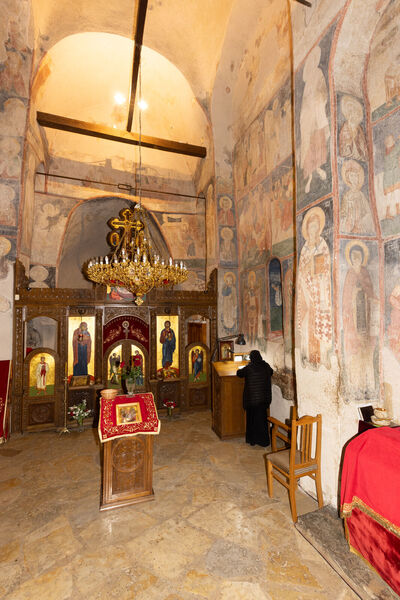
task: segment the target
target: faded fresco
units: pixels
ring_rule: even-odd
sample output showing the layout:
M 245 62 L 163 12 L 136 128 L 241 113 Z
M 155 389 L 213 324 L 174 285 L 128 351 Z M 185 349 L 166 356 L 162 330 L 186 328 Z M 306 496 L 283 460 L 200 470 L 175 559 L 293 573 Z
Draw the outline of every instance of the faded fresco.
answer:
M 265 266 L 245 271 L 241 275 L 241 289 L 242 311 L 242 327 L 247 343 L 251 346 L 255 346 L 261 349 L 265 349 L 266 345 L 266 277 Z
M 160 230 L 166 242 L 174 259 L 188 259 L 192 258 L 205 259 L 205 226 L 204 214 L 194 215 L 162 214 L 157 214 L 157 219 L 160 225 Z
M 29 364 L 29 396 L 49 396 L 54 395 L 55 383 L 55 362 L 54 357 L 47 353 L 39 353 L 32 358 Z
M 238 332 L 238 296 L 237 273 L 233 271 L 226 271 L 220 270 L 219 275 L 220 304 L 219 317 L 223 333 L 219 334 L 222 336 Z
M 0 329 L 2 337 L 2 344 L 0 344 L 0 359 L 5 360 L 11 358 L 13 345 L 12 336 L 13 304 L 14 285 L 13 268 L 11 261 L 8 259 L 13 252 L 13 245 L 10 239 L 0 235 Z
M 45 348 L 49 348 L 55 351 L 57 350 L 57 338 L 58 326 L 57 321 L 49 317 L 44 316 L 40 316 L 25 322 L 25 356 L 34 349 L 43 347 Z
M 268 201 L 268 196 L 262 183 L 251 190 L 247 195 L 240 199 L 237 206 L 238 214 L 239 248 L 239 258 L 241 267 L 246 268 L 264 263 L 265 264 L 267 257 L 267 250 L 271 245 L 270 224 L 269 211 L 270 205 Z
M 296 321 L 300 346 L 300 356 L 303 367 L 307 366 L 316 370 L 323 364 L 328 370 L 331 365 L 330 360 L 333 338 L 332 281 L 331 269 L 332 265 L 332 207 L 330 201 L 325 201 L 318 206 L 312 208 L 299 217 L 298 233 L 299 255 L 297 283 L 297 308 Z
M 346 400 L 365 400 L 375 398 L 379 379 L 378 372 L 378 365 L 377 344 L 379 333 L 380 317 L 379 293 L 377 286 L 379 279 L 379 265 L 377 247 L 376 243 L 357 240 L 341 240 L 341 257 L 345 259 L 341 261 L 341 328 L 342 344 L 344 360 L 343 364 L 344 372 L 345 396 Z
M 293 224 L 294 220 L 293 173 L 293 164 L 291 155 L 281 166 L 274 170 L 270 178 L 271 194 L 271 220 L 272 252 L 281 256 L 289 254 L 293 251 Z
M 385 244 L 385 341 L 386 345 L 391 351 L 396 360 L 400 363 L 400 265 L 399 261 L 400 251 L 400 239 L 396 239 Z
M 233 228 L 225 226 L 219 228 L 219 247 L 220 261 L 222 265 L 227 266 L 233 266 L 237 265 L 237 251 L 236 230 Z
M 270 333 L 282 333 L 283 329 L 283 295 L 282 284 L 281 265 L 279 259 L 274 258 L 270 262 L 268 266 L 269 318 L 269 327 Z
M 290 353 L 292 350 L 294 345 L 293 341 L 293 309 L 295 304 L 294 299 L 294 295 L 295 291 L 294 287 L 293 258 L 290 258 L 282 262 L 283 281 L 283 322 L 284 344 L 285 352 Z
M 382 234 L 386 236 L 400 233 L 400 111 L 397 111 L 377 123 L 373 128 L 374 158 L 374 169 L 375 191 L 377 210 L 381 225 Z
M 317 199 L 327 195 L 331 192 L 332 182 L 330 159 L 330 141 L 331 136 L 330 121 L 330 101 L 329 86 L 327 77 L 330 51 L 334 27 L 331 28 L 319 44 L 313 47 L 295 77 L 295 113 L 297 180 L 297 210 L 301 209 Z

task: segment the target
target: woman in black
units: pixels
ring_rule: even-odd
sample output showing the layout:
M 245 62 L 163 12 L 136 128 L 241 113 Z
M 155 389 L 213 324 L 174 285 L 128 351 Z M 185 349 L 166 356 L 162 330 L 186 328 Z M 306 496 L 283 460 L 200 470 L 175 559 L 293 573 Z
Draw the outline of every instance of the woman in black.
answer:
M 273 370 L 268 363 L 263 360 L 258 350 L 252 350 L 250 353 L 250 363 L 237 371 L 237 376 L 245 378 L 245 383 L 243 395 L 243 406 L 246 412 L 246 442 L 252 445 L 256 444 L 265 447 L 269 445 L 269 429 L 267 419 L 267 409 L 271 403 L 271 378 Z

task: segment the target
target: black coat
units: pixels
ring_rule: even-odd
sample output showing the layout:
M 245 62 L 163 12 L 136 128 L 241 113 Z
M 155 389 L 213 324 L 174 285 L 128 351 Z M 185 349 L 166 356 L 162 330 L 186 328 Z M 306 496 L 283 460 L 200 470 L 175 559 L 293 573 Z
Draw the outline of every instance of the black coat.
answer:
M 267 362 L 263 361 L 259 362 L 251 362 L 243 368 L 237 371 L 237 376 L 245 378 L 245 384 L 243 394 L 243 405 L 244 409 L 251 407 L 265 405 L 267 408 L 271 403 L 271 377 L 273 373 L 273 370 Z

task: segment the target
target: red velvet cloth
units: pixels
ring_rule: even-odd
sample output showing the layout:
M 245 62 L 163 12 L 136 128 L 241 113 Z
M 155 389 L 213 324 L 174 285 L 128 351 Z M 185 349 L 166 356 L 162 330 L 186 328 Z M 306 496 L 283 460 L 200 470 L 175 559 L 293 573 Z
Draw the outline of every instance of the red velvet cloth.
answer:
M 152 393 L 143 393 L 130 396 L 118 396 L 112 400 L 107 400 L 101 397 L 100 406 L 100 413 L 98 430 L 100 441 L 105 442 L 114 438 L 130 436 L 141 434 L 158 434 L 160 430 L 160 422 L 158 417 L 153 395 Z M 133 422 L 125 422 L 124 419 L 132 419 L 133 414 L 138 419 Z
M 395 591 L 400 595 L 400 428 L 382 427 L 368 430 L 351 441 L 346 448 L 343 464 L 341 483 L 341 512 L 345 520 L 348 539 L 351 548 L 364 557 L 370 564 Z
M 0 360 L 0 443 L 5 442 L 8 437 L 8 415 L 7 410 L 8 400 L 9 386 L 11 370 L 11 360 Z

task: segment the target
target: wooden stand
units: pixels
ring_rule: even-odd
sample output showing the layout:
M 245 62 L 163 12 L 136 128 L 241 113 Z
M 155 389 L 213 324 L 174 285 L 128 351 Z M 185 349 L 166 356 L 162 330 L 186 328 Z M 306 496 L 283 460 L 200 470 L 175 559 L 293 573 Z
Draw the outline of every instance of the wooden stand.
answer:
M 102 494 L 102 498 L 100 506 L 101 511 L 155 499 L 152 487 L 153 455 L 153 435 L 142 434 L 131 437 L 125 437 L 114 439 L 104 443 Z
M 239 378 L 235 375 L 239 367 L 248 364 L 247 362 L 236 362 L 228 361 L 226 362 L 217 362 L 213 363 L 213 400 L 212 427 L 216 434 L 222 439 L 236 437 L 244 435 L 246 430 L 246 421 L 245 412 L 243 408 L 243 397 L 244 379 Z

